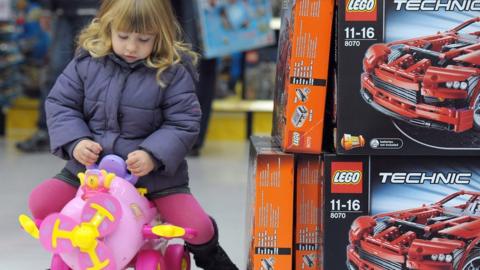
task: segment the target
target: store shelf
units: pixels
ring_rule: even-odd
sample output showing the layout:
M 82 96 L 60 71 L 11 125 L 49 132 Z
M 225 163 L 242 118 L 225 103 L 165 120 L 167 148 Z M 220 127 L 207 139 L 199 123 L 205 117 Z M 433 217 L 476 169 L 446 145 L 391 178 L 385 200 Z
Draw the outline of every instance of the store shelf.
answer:
M 17 58 L 9 60 L 4 61 L 6 62 L 0 63 L 0 71 L 5 69 L 20 65 L 21 64 L 23 63 L 23 58 L 21 57 L 17 57 Z M 3 58 L 2 61 L 4 60 Z
M 20 89 L 14 88 L 10 88 L 12 89 L 2 89 L 3 93 L 0 93 L 0 108 L 4 108 L 4 106 L 6 106 L 10 105 L 11 100 L 20 95 L 21 92 Z
M 5 114 L 5 135 L 7 139 L 16 140 L 23 140 L 29 138 L 37 129 L 38 112 L 39 100 L 20 96 L 13 99 L 8 107 L 4 107 L 3 110 Z
M 0 78 L 0 89 L 6 89 L 11 88 L 15 86 L 20 84 L 21 82 L 22 81 L 18 78 L 14 78 L 12 79 L 8 79 L 10 80 L 2 81 Z
M 273 100 L 240 100 L 236 98 L 234 99 L 228 99 L 216 100 L 213 102 L 212 109 L 215 112 L 238 113 L 245 113 L 246 115 L 245 119 L 246 135 L 247 140 L 251 136 L 253 132 L 254 118 L 254 113 L 269 113 L 273 112 Z
M 227 99 L 224 100 L 215 100 L 213 103 L 213 111 L 230 112 L 273 112 L 273 100 L 249 100 Z

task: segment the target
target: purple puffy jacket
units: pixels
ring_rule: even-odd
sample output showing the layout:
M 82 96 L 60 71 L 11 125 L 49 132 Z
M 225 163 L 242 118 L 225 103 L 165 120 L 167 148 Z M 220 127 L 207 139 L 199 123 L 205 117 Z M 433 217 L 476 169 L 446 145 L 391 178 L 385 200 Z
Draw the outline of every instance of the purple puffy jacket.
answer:
M 134 150 L 143 149 L 149 152 L 160 166 L 149 174 L 139 179 L 137 187 L 147 187 L 150 196 L 180 187 L 188 187 L 188 174 L 185 156 L 190 150 L 198 134 L 201 115 L 200 106 L 195 93 L 195 73 L 189 64 L 179 64 L 171 67 L 162 73 L 162 80 L 167 85 L 163 88 L 158 85 L 156 79 L 156 70 L 148 67 L 142 62 L 128 64 L 113 54 L 100 58 L 92 58 L 87 52 L 82 52 L 71 61 L 55 83 L 45 103 L 52 153 L 68 161 L 65 168 L 75 175 L 86 168 L 71 157 L 73 149 L 77 142 L 83 138 L 89 138 L 99 143 L 103 148 L 102 156 L 109 154 L 116 154 L 126 159 L 127 155 Z

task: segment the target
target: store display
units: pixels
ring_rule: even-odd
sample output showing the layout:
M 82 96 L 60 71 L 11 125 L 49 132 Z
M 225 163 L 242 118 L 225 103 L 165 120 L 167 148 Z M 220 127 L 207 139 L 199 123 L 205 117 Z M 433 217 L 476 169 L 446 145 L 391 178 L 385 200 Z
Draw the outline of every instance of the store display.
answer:
M 475 269 L 480 261 L 478 251 L 478 219 L 480 214 L 477 210 L 480 200 L 480 186 L 477 178 L 480 173 L 480 159 L 471 157 L 423 157 L 405 156 L 401 157 L 381 156 L 338 156 L 331 154 L 324 157 L 325 193 L 324 237 L 325 245 L 324 269 L 363 269 L 445 269 L 458 270 Z
M 270 28 L 270 21 L 272 17 L 272 8 L 269 0 L 256 1 L 252 0 L 223 0 L 219 1 L 197 0 L 197 10 L 199 21 L 199 27 L 201 34 L 203 53 L 204 57 L 209 58 L 228 55 L 235 52 L 244 51 L 270 45 L 274 43 L 274 32 Z
M 20 80 L 21 82 L 20 65 L 23 61 L 23 57 L 16 42 L 15 43 L 16 29 L 13 19 L 13 14 L 11 10 L 11 5 L 10 1 L 4 1 L 0 1 L 0 58 L 0 107 L 2 107 L 9 104 L 13 98 L 19 94 L 21 90 Z
M 47 57 L 50 44 L 50 36 L 42 27 L 40 22 L 42 17 L 42 10 L 40 5 L 30 1 L 22 0 L 17 2 L 15 11 L 16 25 L 19 30 L 16 37 L 16 41 L 25 59 L 23 64 L 21 66 L 23 94 L 32 97 L 39 97 L 41 93 L 41 89 L 46 76 Z
M 294 155 L 281 152 L 280 147 L 274 143 L 271 137 L 255 137 L 251 137 L 249 175 L 247 186 L 247 193 L 246 240 L 248 256 L 247 269 L 265 269 L 292 270 L 293 256 L 292 252 L 293 242 L 294 208 Z
M 466 1 L 460 1 L 455 5 L 448 1 L 430 1 L 421 4 L 414 0 L 396 1 L 368 0 L 362 5 L 353 1 L 339 1 L 338 50 L 337 129 L 337 152 L 344 154 L 433 155 L 439 154 L 452 155 L 477 155 L 480 151 L 480 94 L 478 51 L 480 47 L 480 20 L 477 10 Z M 355 147 L 349 147 L 341 142 L 348 133 L 365 138 L 365 144 Z
M 283 150 L 288 152 L 320 154 L 322 147 L 328 72 L 329 68 L 329 58 L 334 8 L 335 4 L 333 0 L 324 1 L 314 0 L 304 0 L 302 1 L 284 1 L 282 13 L 278 52 L 274 104 L 273 136 L 277 139 Z

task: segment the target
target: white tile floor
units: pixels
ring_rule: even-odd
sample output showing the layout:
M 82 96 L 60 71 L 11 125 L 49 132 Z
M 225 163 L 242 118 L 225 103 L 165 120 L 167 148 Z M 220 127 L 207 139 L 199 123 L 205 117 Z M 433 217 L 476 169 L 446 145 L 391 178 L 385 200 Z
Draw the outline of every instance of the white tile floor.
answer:
M 241 142 L 208 142 L 199 158 L 190 158 L 189 162 L 192 191 L 210 215 L 216 218 L 220 229 L 220 242 L 232 259 L 241 269 L 245 269 L 245 250 L 244 245 L 246 190 L 248 163 L 248 144 Z M 63 167 L 63 161 L 47 153 L 41 154 L 23 154 L 16 151 L 12 142 L 8 142 L 0 138 L 0 209 L 1 213 L 0 232 L 0 270 L 29 270 L 46 269 L 49 263 L 49 254 L 41 248 L 40 244 L 21 230 L 17 222 L 17 216 L 22 213 L 27 213 L 27 198 L 30 191 L 40 181 L 57 173 Z

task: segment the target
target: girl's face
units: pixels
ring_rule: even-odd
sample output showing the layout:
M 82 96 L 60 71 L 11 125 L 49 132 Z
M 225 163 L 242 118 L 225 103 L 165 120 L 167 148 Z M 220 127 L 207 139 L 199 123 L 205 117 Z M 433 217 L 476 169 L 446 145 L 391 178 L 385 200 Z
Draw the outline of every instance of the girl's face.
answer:
M 126 62 L 131 63 L 140 60 L 146 59 L 152 52 L 154 45 L 155 35 L 149 34 L 143 34 L 132 32 L 124 32 L 112 30 L 112 43 L 113 51 Z

